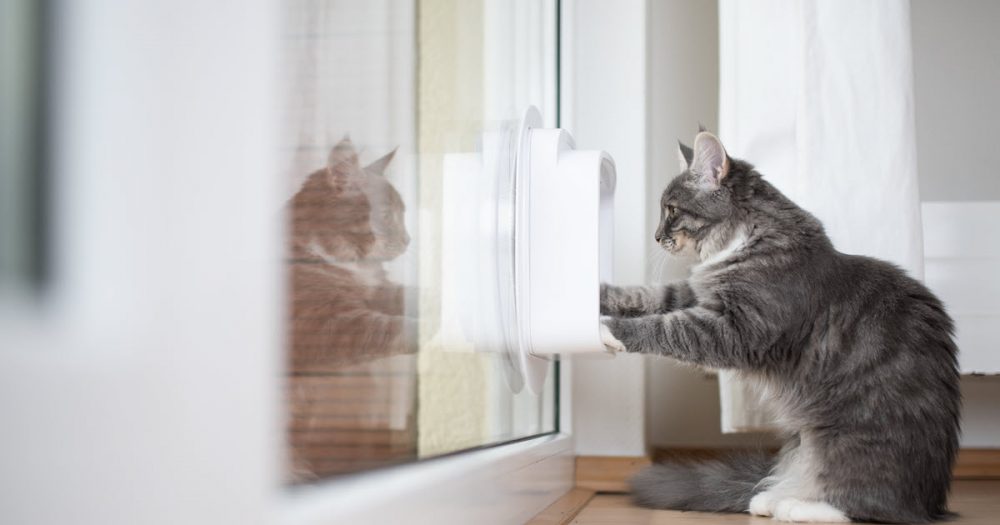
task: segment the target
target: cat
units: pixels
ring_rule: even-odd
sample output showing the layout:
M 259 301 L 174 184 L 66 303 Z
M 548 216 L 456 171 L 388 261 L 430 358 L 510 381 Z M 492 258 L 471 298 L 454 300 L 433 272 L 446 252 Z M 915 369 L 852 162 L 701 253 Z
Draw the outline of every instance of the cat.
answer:
M 291 288 L 290 371 L 314 371 L 336 369 L 346 365 L 413 351 L 409 329 L 414 322 L 405 316 L 405 290 L 388 278 L 383 264 L 403 254 L 411 241 L 404 223 L 405 204 L 399 193 L 383 174 L 395 154 L 395 150 L 364 167 L 360 167 L 357 153 L 349 138 L 345 137 L 331 151 L 327 166 L 311 174 L 287 205 L 292 229 L 288 238 Z
M 659 246 L 672 254 L 691 253 L 700 259 L 687 281 L 653 287 L 601 286 L 601 308 L 605 345 L 614 350 L 665 356 L 708 368 L 734 370 L 763 392 L 775 410 L 787 440 L 776 458 L 754 452 L 713 461 L 651 465 L 630 482 L 636 503 L 654 508 L 724 512 L 747 512 L 784 521 L 922 523 L 953 517 L 947 508 L 951 471 L 958 446 L 961 397 L 953 323 L 938 300 L 927 288 L 888 262 L 836 252 L 819 221 L 780 193 L 747 162 L 729 157 L 717 136 L 703 131 L 696 136 L 693 149 L 681 144 L 681 173 L 669 183 L 660 200 L 660 221 L 654 237 Z
M 289 481 L 301 482 L 397 462 L 416 455 L 415 422 L 406 415 L 415 412 L 416 394 L 412 360 L 385 359 L 416 353 L 417 318 L 406 314 L 406 289 L 389 278 L 384 264 L 404 254 L 411 241 L 404 222 L 405 204 L 400 194 L 383 174 L 395 155 L 395 150 L 362 168 L 354 145 L 347 136 L 331 150 L 326 167 L 312 173 L 286 205 L 290 228 L 286 250 L 289 285 L 289 313 L 287 381 L 289 463 Z M 403 421 L 391 414 L 404 414 Z

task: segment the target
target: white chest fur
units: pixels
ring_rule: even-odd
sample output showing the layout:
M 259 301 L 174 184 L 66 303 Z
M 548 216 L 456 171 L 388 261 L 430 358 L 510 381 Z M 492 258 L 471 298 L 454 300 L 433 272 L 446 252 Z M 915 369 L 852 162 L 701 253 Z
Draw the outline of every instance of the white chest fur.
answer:
M 746 233 L 738 232 L 733 237 L 722 249 L 714 253 L 704 255 L 701 262 L 693 268 L 695 271 L 715 264 L 728 258 L 740 250 L 746 245 L 747 239 Z

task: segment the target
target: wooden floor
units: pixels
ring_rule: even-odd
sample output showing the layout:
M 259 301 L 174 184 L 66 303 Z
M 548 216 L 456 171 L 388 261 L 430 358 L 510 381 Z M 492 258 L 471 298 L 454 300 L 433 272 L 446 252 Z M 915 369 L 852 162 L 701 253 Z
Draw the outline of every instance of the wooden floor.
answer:
M 761 525 L 778 523 L 768 518 L 754 517 L 744 514 L 716 514 L 652 510 L 635 507 L 631 504 L 627 495 L 615 494 L 596 494 L 570 522 L 574 524 L 630 525 L 635 524 L 668 525 L 747 524 Z M 955 525 L 1000 525 L 1000 479 L 989 481 L 955 481 L 950 506 L 951 510 L 959 513 L 961 518 L 947 523 Z

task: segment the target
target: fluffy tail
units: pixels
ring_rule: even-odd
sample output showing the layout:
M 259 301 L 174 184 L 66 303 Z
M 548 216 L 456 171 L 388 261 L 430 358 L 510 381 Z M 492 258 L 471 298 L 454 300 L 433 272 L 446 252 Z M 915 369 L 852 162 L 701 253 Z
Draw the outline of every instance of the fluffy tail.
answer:
M 774 465 L 775 457 L 763 452 L 744 452 L 719 459 L 702 461 L 677 461 L 653 465 L 643 470 L 631 480 L 632 495 L 636 503 L 645 507 L 680 510 L 716 512 L 747 512 L 751 498 L 759 490 L 758 485 L 767 476 Z

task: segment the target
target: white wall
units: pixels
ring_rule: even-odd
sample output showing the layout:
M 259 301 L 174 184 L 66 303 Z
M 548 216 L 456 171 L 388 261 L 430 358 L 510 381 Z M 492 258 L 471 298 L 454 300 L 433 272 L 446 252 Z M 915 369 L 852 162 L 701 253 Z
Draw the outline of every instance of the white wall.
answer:
M 1000 19 L 1000 2 L 989 0 L 962 0 L 943 2 L 932 0 L 912 0 L 911 7 L 918 156 L 921 199 L 925 201 L 967 201 L 1000 200 L 1000 180 L 996 168 L 996 122 L 1000 121 L 1000 67 L 1000 33 L 995 30 L 996 21 Z M 1000 377 L 963 377 L 964 412 L 962 445 L 968 447 L 1000 447 Z M 996 237 L 1000 223 L 990 227 Z
M 918 154 L 921 199 L 932 201 L 1000 200 L 1000 180 L 996 168 L 996 126 L 1000 118 L 1000 103 L 997 98 L 1000 88 L 1000 32 L 995 28 L 1000 16 L 1000 3 L 993 0 L 912 0 L 911 6 Z

